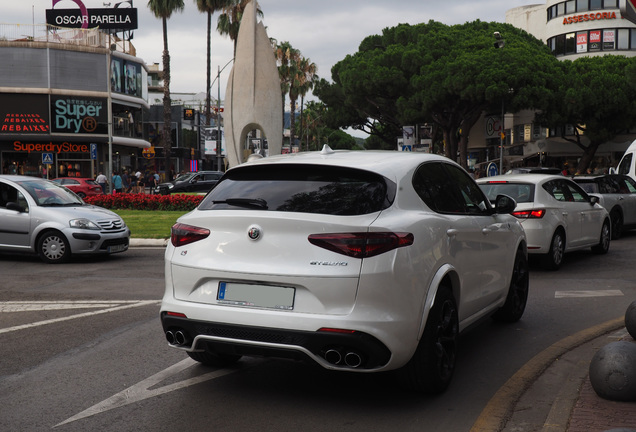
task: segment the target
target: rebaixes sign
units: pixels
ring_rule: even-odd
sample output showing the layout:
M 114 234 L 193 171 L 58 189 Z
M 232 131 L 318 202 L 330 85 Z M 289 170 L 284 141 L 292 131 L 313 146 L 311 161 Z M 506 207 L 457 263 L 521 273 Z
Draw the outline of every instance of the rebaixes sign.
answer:
M 51 111 L 52 117 L 51 126 L 52 132 L 78 134 L 100 134 L 107 135 L 108 129 L 107 98 L 60 97 L 51 96 Z

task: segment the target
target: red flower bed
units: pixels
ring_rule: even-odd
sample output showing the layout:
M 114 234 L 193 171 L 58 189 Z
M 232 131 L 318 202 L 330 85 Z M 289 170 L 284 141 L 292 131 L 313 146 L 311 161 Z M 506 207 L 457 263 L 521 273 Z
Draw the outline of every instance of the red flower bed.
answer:
M 203 195 L 186 195 L 182 194 L 166 195 L 132 194 L 126 192 L 121 194 L 89 196 L 83 199 L 86 203 L 110 209 L 149 210 L 182 211 L 189 211 L 194 209 L 203 199 Z

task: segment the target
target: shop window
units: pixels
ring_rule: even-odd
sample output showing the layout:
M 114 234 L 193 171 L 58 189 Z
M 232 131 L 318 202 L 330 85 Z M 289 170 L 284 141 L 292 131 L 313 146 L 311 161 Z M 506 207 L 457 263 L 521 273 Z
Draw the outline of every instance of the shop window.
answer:
M 560 3 L 558 4 L 557 5 L 557 15 L 560 16 L 564 15 L 565 13 L 565 3 Z
M 565 35 L 565 54 L 572 54 L 576 53 L 576 33 L 569 33 Z
M 617 49 L 622 50 L 626 50 L 630 48 L 629 44 L 629 40 L 630 30 L 628 29 L 619 29 L 618 32 L 617 45 Z
M 630 31 L 630 48 L 632 49 L 636 49 L 636 30 L 632 29 Z

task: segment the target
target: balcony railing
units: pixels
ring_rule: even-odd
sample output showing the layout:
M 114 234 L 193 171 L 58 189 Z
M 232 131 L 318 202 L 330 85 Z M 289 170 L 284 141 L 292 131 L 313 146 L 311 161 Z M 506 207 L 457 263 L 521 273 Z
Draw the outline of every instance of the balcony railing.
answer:
M 132 55 L 136 55 L 136 50 L 129 41 L 125 41 L 115 35 L 110 35 L 96 28 L 92 29 L 82 29 L 62 28 L 46 24 L 4 24 L 0 23 L 0 42 L 35 42 L 58 43 L 68 45 L 74 45 L 92 47 L 110 48 L 112 50 L 127 53 Z

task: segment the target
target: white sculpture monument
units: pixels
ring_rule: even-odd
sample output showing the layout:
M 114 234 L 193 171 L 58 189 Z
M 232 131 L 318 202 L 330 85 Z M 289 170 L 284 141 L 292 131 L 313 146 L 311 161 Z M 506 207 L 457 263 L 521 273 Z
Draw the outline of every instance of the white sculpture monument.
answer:
M 227 155 L 230 168 L 246 161 L 245 145 L 248 133 L 255 129 L 260 129 L 268 141 L 269 155 L 281 154 L 283 134 L 282 127 L 282 98 L 279 74 L 273 49 L 263 23 L 256 20 L 256 2 L 252 1 L 248 4 L 242 18 L 237 40 L 235 59 L 227 85 L 224 118 Z

